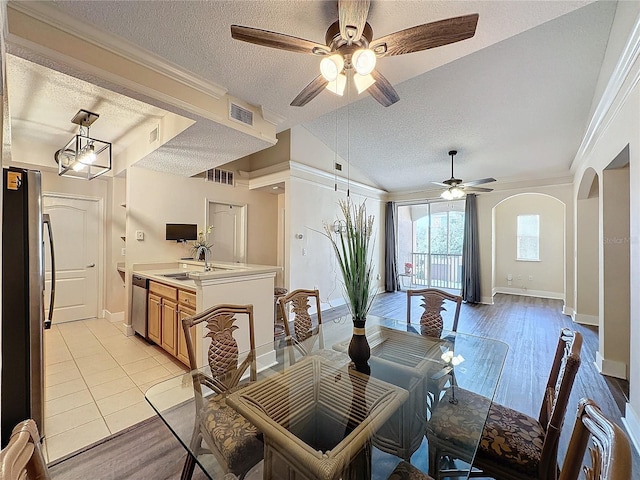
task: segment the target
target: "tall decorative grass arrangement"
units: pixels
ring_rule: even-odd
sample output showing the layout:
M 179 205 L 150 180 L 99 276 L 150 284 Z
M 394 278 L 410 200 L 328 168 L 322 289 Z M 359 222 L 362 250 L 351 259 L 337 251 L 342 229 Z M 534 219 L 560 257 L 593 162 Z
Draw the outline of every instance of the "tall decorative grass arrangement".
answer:
M 373 229 L 374 215 L 367 215 L 365 202 L 355 205 L 350 199 L 338 202 L 344 219 L 339 221 L 334 225 L 341 225 L 337 233 L 332 230 L 332 225 L 324 224 L 326 235 L 330 240 L 336 254 L 343 278 L 345 294 L 347 298 L 350 311 L 356 326 L 364 327 L 364 322 L 377 292 L 377 288 L 373 281 L 372 243 L 371 238 Z M 334 239 L 333 233 L 337 234 Z

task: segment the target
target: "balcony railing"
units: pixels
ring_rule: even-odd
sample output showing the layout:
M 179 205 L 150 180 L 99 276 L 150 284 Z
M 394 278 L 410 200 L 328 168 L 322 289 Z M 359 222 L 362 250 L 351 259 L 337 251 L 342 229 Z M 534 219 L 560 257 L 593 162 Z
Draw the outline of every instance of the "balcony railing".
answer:
M 458 289 L 462 288 L 462 256 L 454 254 L 439 254 L 419 253 L 413 252 L 412 257 L 413 261 L 412 284 L 423 287 L 428 287 Z

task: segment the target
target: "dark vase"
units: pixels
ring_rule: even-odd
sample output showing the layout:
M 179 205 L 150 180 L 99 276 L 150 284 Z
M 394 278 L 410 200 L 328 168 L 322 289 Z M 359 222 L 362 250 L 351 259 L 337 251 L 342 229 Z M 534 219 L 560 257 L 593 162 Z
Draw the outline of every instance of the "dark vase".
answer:
M 370 367 L 368 363 L 370 356 L 370 348 L 365 333 L 365 325 L 366 319 L 358 320 L 354 318 L 353 323 L 354 326 L 352 338 L 349 344 L 348 350 L 348 354 L 354 365 L 356 370 L 361 373 L 370 374 Z

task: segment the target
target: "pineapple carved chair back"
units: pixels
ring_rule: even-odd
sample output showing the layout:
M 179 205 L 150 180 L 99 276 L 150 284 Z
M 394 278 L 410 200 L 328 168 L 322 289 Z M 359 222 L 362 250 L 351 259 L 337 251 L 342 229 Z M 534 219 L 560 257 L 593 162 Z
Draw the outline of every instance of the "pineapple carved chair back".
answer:
M 447 310 L 445 302 L 450 302 L 455 305 L 452 324 L 448 330 L 456 332 L 462 300 L 461 296 L 452 294 L 438 289 L 430 288 L 424 289 L 411 289 L 407 290 L 407 324 L 411 324 L 411 309 L 413 297 L 422 297 L 422 306 L 424 310 L 420 318 L 421 334 L 430 337 L 440 338 L 444 327 L 444 322 L 442 312 Z
M 292 291 L 278 300 L 278 306 L 283 319 L 284 319 L 285 334 L 288 341 L 292 340 L 303 349 L 308 349 L 312 347 L 315 339 L 309 344 L 308 340 L 312 338 L 318 331 L 318 326 L 322 324 L 320 302 L 318 290 L 297 289 Z M 313 302 L 316 309 L 315 320 L 309 312 Z M 318 338 L 320 343 L 319 348 L 324 348 L 322 342 L 322 338 Z M 291 323 L 293 323 L 293 333 L 291 330 Z M 307 347 L 304 346 L 306 341 Z
M 190 447 L 193 452 L 210 452 L 216 457 L 219 463 L 225 470 L 241 478 L 257 463 L 262 459 L 263 444 L 261 432 L 243 416 L 226 404 L 225 394 L 235 389 L 248 369 L 250 382 L 257 380 L 253 305 L 241 305 L 221 304 L 182 320 L 192 374 L 196 411 L 196 421 Z M 195 349 L 192 336 L 196 330 L 196 325 L 204 323 L 203 338 L 212 338 L 207 352 L 208 368 L 198 369 Z M 240 327 L 235 323 L 241 320 L 248 322 L 249 350 L 244 360 L 240 358 L 240 353 L 234 333 Z M 189 454 L 183 470 L 182 478 L 191 478 L 195 463 Z M 207 396 L 203 395 L 203 385 L 215 392 Z M 201 447 L 204 439 L 207 448 Z

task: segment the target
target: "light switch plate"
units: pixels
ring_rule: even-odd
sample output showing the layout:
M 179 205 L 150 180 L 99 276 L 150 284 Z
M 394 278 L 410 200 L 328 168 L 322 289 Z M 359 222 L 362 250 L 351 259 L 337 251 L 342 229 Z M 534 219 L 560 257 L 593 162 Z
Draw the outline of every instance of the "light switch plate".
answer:
M 145 240 L 144 239 L 144 232 L 140 230 L 137 230 L 136 233 L 136 240 L 141 241 Z

